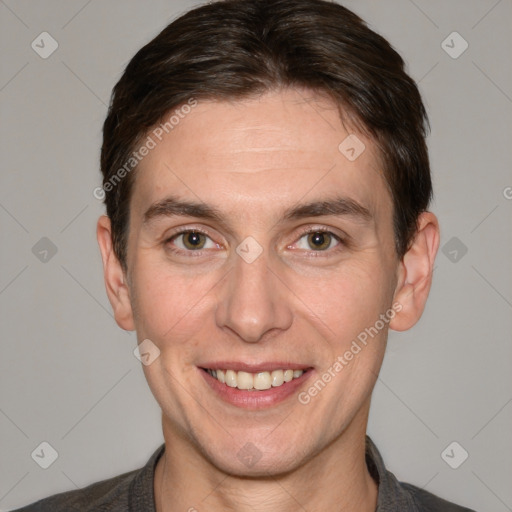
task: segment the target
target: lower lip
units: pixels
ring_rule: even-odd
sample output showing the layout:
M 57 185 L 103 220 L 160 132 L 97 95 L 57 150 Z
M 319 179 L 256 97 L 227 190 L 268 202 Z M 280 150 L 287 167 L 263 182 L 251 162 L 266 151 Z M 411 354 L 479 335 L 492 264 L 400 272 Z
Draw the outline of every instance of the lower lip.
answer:
M 313 371 L 312 368 L 305 372 L 301 377 L 292 379 L 291 381 L 277 387 L 273 387 L 267 390 L 256 390 L 252 391 L 235 389 L 220 382 L 203 369 L 198 368 L 198 370 L 212 390 L 224 401 L 238 407 L 255 410 L 271 407 L 280 403 L 296 393 L 299 388 L 308 380 Z

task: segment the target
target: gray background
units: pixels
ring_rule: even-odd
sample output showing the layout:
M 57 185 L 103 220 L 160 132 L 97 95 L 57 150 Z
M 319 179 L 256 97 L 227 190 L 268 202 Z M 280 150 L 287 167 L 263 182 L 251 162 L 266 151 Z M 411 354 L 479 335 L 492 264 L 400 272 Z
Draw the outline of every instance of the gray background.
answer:
M 54 493 L 72 489 L 142 466 L 163 440 L 158 407 L 145 381 L 140 363 L 134 356 L 135 334 L 122 331 L 115 325 L 104 288 L 100 256 L 95 237 L 95 222 L 104 209 L 91 193 L 100 183 L 98 164 L 101 130 L 111 89 L 130 57 L 176 16 L 195 2 L 154 0 L 0 1 L 1 68 L 0 73 L 1 236 L 0 312 L 2 325 L 0 417 L 0 510 L 8 510 Z M 511 373 L 512 292 L 511 167 L 512 117 L 511 0 L 417 0 L 369 1 L 354 0 L 344 2 L 392 42 L 408 63 L 410 74 L 418 81 L 434 127 L 429 142 L 436 195 L 432 208 L 441 221 L 442 237 L 429 304 L 420 323 L 410 333 L 391 333 L 387 357 L 374 393 L 369 431 L 395 476 L 482 512 L 512 511 L 512 398 Z M 45 471 L 30 456 L 43 440 L 53 445 L 59 456 Z M 470 454 L 458 469 L 450 468 L 440 454 L 454 440 Z M 43 60 L 30 45 L 45 30 L 60 44 L 51 56 Z M 470 44 L 463 54 L 453 59 L 440 44 L 455 30 Z M 56 246 L 56 254 L 40 252 L 49 244 L 40 238 L 46 237 Z M 461 448 L 449 452 L 452 463 L 461 458 Z M 463 41 L 451 38 L 445 43 L 459 50 Z

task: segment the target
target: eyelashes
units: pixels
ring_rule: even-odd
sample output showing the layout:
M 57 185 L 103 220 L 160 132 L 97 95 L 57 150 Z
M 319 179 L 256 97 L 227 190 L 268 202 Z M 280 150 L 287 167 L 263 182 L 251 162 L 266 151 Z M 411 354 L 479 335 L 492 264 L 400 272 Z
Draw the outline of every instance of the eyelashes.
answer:
M 328 229 L 327 228 L 307 228 L 300 233 L 296 241 L 292 245 L 287 245 L 287 249 L 295 251 L 302 251 L 314 256 L 328 256 L 344 248 L 347 244 L 345 239 Z M 175 233 L 163 242 L 167 249 L 173 253 L 187 257 L 194 257 L 203 256 L 210 251 L 223 249 L 223 246 L 213 241 L 209 234 L 198 228 L 184 229 Z M 299 245 L 298 249 L 292 248 L 296 245 Z
M 212 242 L 211 245 L 218 247 L 220 246 L 214 243 L 209 236 L 200 231 L 190 229 L 188 230 L 181 231 L 171 237 L 168 242 L 174 241 L 176 239 L 180 240 L 180 237 L 183 237 L 181 250 L 187 252 L 198 252 L 198 250 L 204 249 L 207 243 L 204 239 L 208 239 Z M 206 247 L 207 249 L 211 249 L 213 247 Z
M 326 230 L 310 229 L 305 232 L 303 232 L 298 241 L 300 242 L 302 239 L 306 238 L 306 244 L 314 243 L 316 248 L 312 249 L 307 247 L 301 247 L 301 249 L 307 250 L 311 250 L 314 252 L 324 252 L 330 250 L 333 242 L 337 242 L 338 244 L 342 244 L 343 242 L 340 237 L 339 237 L 330 231 Z M 326 241 L 329 243 L 325 246 Z

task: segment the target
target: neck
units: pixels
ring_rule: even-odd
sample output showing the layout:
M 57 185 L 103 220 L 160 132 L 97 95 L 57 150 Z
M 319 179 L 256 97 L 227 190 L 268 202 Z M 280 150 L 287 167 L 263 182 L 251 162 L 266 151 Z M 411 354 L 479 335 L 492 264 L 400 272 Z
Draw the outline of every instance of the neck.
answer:
M 365 438 L 367 419 L 367 413 L 360 418 L 356 417 L 341 435 L 297 469 L 286 474 L 277 474 L 256 478 L 241 477 L 226 474 L 205 459 L 204 455 L 189 445 L 191 441 L 179 436 L 162 418 L 166 448 L 157 465 L 154 483 L 156 506 L 156 512 L 201 512 L 205 510 L 209 512 L 231 511 L 242 512 L 269 512 L 277 510 L 284 512 L 295 512 L 299 509 L 317 512 L 328 510 L 339 512 L 376 512 L 378 488 L 368 471 L 365 460 Z

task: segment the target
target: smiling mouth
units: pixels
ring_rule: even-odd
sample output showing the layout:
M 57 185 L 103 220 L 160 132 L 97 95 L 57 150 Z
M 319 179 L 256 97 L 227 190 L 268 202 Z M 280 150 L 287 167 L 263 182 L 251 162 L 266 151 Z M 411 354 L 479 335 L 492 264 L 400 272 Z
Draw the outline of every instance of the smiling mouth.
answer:
M 236 388 L 240 390 L 249 391 L 263 391 L 273 388 L 277 388 L 293 380 L 301 377 L 308 369 L 302 370 L 282 369 L 252 373 L 241 371 L 201 368 L 215 379 L 221 383 L 232 388 Z

